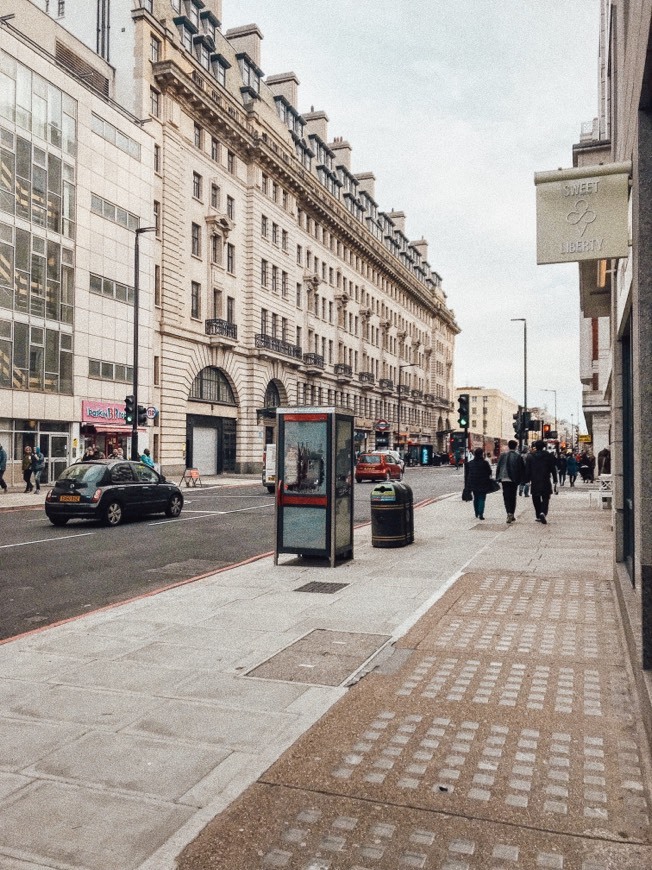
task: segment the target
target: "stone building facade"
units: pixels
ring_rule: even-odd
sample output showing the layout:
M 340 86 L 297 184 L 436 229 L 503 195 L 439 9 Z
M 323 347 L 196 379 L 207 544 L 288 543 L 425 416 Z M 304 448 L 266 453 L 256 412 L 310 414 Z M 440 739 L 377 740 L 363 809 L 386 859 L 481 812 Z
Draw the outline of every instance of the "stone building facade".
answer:
M 293 73 L 264 76 L 260 31 L 255 24 L 221 31 L 222 5 L 218 0 L 143 0 L 136 4 L 98 4 L 112 19 L 87 23 L 95 14 L 84 0 L 66 0 L 58 20 L 115 65 L 115 92 L 153 138 L 154 164 L 151 213 L 157 229 L 149 244 L 155 261 L 152 312 L 156 329 L 149 361 L 153 382 L 150 400 L 160 412 L 148 431 L 155 457 L 171 475 L 192 464 L 205 474 L 258 470 L 264 445 L 273 435 L 274 407 L 289 404 L 343 405 L 354 409 L 357 447 L 374 447 L 376 421 L 389 420 L 395 442 L 431 443 L 443 449 L 445 431 L 451 427 L 454 342 L 459 330 L 438 276 L 429 263 L 426 239 L 410 240 L 405 213 L 382 211 L 376 201 L 374 173 L 354 170 L 350 143 L 331 134 L 325 111 L 300 112 L 298 77 Z

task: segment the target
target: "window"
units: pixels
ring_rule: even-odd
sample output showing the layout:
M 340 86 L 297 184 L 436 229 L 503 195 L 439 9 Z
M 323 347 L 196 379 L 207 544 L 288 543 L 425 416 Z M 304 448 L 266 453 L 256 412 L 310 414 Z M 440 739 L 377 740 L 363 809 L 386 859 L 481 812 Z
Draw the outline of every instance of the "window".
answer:
M 303 250 L 301 245 L 297 245 L 296 256 L 296 261 L 298 265 L 302 265 L 303 257 Z
M 283 298 L 287 298 L 288 294 L 288 273 L 284 271 L 282 273 L 281 286 L 281 290 Z
M 226 315 L 226 319 L 228 323 L 235 323 L 235 299 L 231 297 L 227 297 Z
M 269 181 L 268 177 L 264 172 L 262 175 L 262 179 L 261 186 L 263 194 L 266 195 L 268 194 Z
M 212 367 L 207 367 L 200 372 L 195 379 L 191 388 L 190 394 L 190 398 L 210 402 L 236 406 L 236 400 L 230 385 L 224 373 L 219 369 Z
M 150 114 L 155 117 L 160 117 L 160 93 L 154 88 L 150 88 Z
M 171 5 L 174 11 L 178 13 L 180 13 L 181 9 L 181 0 L 171 0 Z
M 155 305 L 160 307 L 161 303 L 161 269 L 160 265 L 155 265 L 154 270 L 154 297 Z
M 296 307 L 301 309 L 302 305 L 302 284 L 297 281 L 296 288 Z
M 219 162 L 220 158 L 220 143 L 215 137 L 211 137 L 211 159 L 216 162 Z
M 156 386 L 160 385 L 160 357 L 156 355 L 154 356 L 153 379 L 154 385 Z
M 140 4 L 142 8 L 143 8 L 151 14 L 153 10 L 152 7 L 152 0 L 140 0 Z
M 287 253 L 288 251 L 288 232 L 284 230 L 282 232 L 282 250 Z
M 158 239 L 161 235 L 161 209 L 160 202 L 154 200 L 153 205 L 154 221 L 155 229 L 155 234 Z
M 265 309 L 261 309 L 260 322 L 260 326 L 261 334 L 266 335 L 268 328 L 268 311 Z
M 226 87 L 226 68 L 224 61 L 219 58 L 214 59 L 213 66 L 213 72 L 214 76 L 217 81 L 222 87 Z
M 261 286 L 266 288 L 268 284 L 268 264 L 267 260 L 262 259 L 261 262 Z
M 201 229 L 198 224 L 192 223 L 191 228 L 191 252 L 193 256 L 200 257 L 201 255 L 201 239 L 200 235 Z
M 276 223 L 272 223 L 272 243 L 277 246 L 279 242 L 279 227 Z
M 215 183 L 211 183 L 211 206 L 216 209 L 219 209 L 220 203 L 220 187 Z
M 202 195 L 202 177 L 198 172 L 193 172 L 193 198 L 200 200 Z
M 273 292 L 278 292 L 278 267 L 274 265 L 272 267 L 272 277 L 271 288 Z
M 211 262 L 218 265 L 222 265 L 222 237 L 216 234 L 211 234 Z
M 227 168 L 229 173 L 235 175 L 236 173 L 236 157 L 234 153 L 229 150 L 227 153 Z
M 150 59 L 152 63 L 156 63 L 160 60 L 161 48 L 161 41 L 152 34 L 150 36 Z
M 227 271 L 231 274 L 235 274 L 235 248 L 233 244 L 227 243 Z
M 227 195 L 227 215 L 229 219 L 234 220 L 235 218 L 235 202 L 233 197 Z
M 201 306 L 200 302 L 201 290 L 201 285 L 197 282 L 192 281 L 191 284 L 191 317 L 196 319 L 200 318 Z
M 268 235 L 268 219 L 265 215 L 261 215 L 261 236 L 266 239 Z
M 160 145 L 156 144 L 154 146 L 154 171 L 160 175 L 161 169 L 161 149 Z
M 193 131 L 193 139 L 195 147 L 200 148 L 201 150 L 203 143 L 203 130 L 201 126 L 195 121 Z
M 134 303 L 134 288 L 113 280 L 91 273 L 89 276 L 89 288 L 90 292 L 98 295 L 102 295 L 122 302 Z

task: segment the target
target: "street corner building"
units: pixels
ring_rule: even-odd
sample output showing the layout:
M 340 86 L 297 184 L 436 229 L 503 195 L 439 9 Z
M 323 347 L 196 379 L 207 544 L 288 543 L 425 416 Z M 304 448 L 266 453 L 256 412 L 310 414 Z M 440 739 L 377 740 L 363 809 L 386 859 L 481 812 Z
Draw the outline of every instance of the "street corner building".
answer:
M 12 445 L 7 480 L 19 480 L 22 447 L 39 443 L 47 457 L 50 481 L 91 442 L 107 453 L 119 445 L 128 456 L 133 434 L 170 476 L 195 466 L 203 475 L 259 471 L 265 443 L 274 440 L 275 409 L 287 405 L 340 406 L 353 410 L 356 448 L 376 447 L 377 422 L 388 423 L 393 445 L 431 444 L 440 451 L 451 428 L 456 322 L 438 274 L 428 262 L 428 241 L 409 237 L 403 211 L 383 211 L 376 201 L 374 172 L 353 170 L 352 147 L 343 136 L 331 137 L 326 111 L 300 109 L 298 76 L 293 72 L 264 75 L 261 32 L 255 24 L 222 31 L 222 0 L 142 0 L 138 3 L 89 3 L 85 0 L 2 0 L 0 7 L 0 132 L 2 151 L 0 191 L 0 438 Z M 135 382 L 146 417 L 134 430 L 124 420 L 124 403 Z

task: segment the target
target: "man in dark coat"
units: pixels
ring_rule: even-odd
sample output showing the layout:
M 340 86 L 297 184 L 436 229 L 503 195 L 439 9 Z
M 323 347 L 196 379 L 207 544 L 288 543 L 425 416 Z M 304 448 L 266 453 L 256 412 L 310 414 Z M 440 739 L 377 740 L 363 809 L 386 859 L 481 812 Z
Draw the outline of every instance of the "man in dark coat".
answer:
M 497 465 L 496 478 L 501 484 L 504 503 L 507 516 L 507 524 L 515 521 L 515 511 L 518 485 L 522 483 L 524 478 L 524 467 L 523 460 L 517 449 L 517 442 L 511 439 L 508 443 L 508 451 L 501 454 Z
M 553 481 L 556 492 L 557 486 L 557 475 L 555 455 L 546 451 L 544 441 L 538 440 L 535 444 L 535 452 L 527 455 L 525 462 L 525 472 L 526 480 L 530 482 L 532 501 L 537 521 L 546 524 L 550 498 L 553 491 Z

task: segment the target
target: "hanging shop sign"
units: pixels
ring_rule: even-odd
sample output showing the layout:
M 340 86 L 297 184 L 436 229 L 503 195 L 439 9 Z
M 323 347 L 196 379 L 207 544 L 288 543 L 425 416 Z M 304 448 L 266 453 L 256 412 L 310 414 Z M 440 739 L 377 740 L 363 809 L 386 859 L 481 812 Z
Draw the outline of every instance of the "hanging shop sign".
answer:
M 542 264 L 598 260 L 627 257 L 629 253 L 628 199 L 631 162 L 626 162 L 586 166 L 569 169 L 535 173 L 537 230 L 537 263 Z

